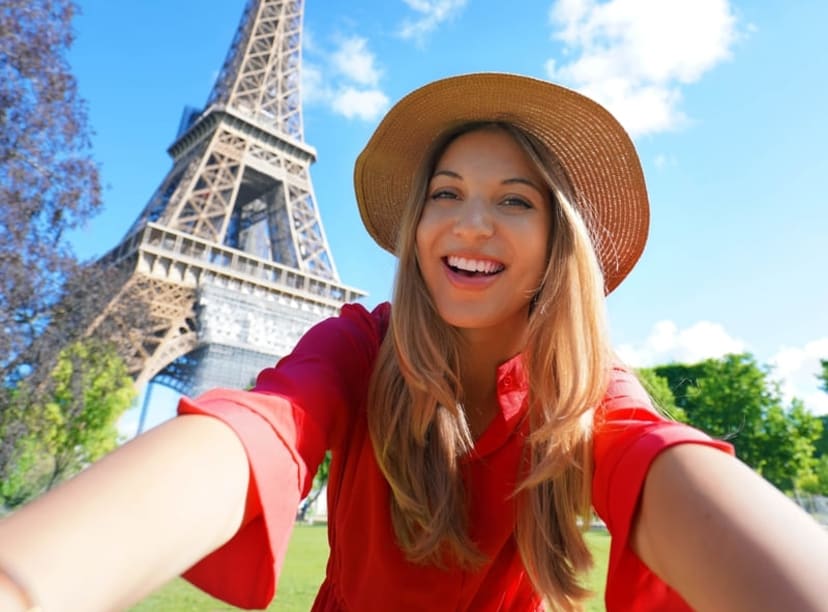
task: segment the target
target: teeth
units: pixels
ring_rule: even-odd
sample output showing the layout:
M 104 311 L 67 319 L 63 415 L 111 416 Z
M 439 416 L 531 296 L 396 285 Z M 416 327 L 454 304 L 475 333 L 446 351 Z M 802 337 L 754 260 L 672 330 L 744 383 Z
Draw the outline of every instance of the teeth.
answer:
M 462 257 L 450 256 L 447 259 L 448 266 L 472 273 L 478 273 L 491 274 L 500 271 L 503 267 L 501 264 L 487 260 L 482 260 L 470 259 Z

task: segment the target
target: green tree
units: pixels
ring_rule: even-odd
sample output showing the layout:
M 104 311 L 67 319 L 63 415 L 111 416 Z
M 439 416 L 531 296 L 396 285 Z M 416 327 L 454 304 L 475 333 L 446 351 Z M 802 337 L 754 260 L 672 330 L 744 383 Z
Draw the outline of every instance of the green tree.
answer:
M 331 451 L 327 451 L 316 473 L 311 490 L 307 497 L 300 506 L 297 516 L 297 520 L 305 520 L 307 513 L 313 506 L 316 501 L 324 490 L 328 481 L 331 461 Z
M 35 424 L 25 436 L 18 438 L 13 459 L 14 468 L 0 490 L 6 506 L 13 507 L 38 494 L 77 472 L 115 448 L 118 441 L 117 420 L 133 402 L 136 392 L 125 365 L 112 346 L 92 338 L 81 342 L 76 342 L 60 352 L 57 364 L 49 380 L 51 393 L 45 402 L 27 408 L 40 414 Z
M 672 364 L 655 368 L 657 374 L 667 379 L 676 399 L 676 404 L 685 411 L 689 422 L 713 436 L 733 443 L 738 457 L 756 470 L 780 489 L 792 490 L 814 479 L 814 443 L 821 433 L 820 420 L 807 412 L 799 401 L 794 401 L 789 407 L 785 406 L 777 385 L 771 382 L 768 370 L 760 366 L 750 354 L 727 355 L 720 359 L 709 359 L 694 365 Z
M 814 480 L 811 486 L 804 487 L 804 490 L 809 493 L 824 495 L 828 496 L 828 454 L 824 454 L 816 459 L 814 469 Z
M 670 418 L 683 422 L 687 422 L 687 417 L 683 409 L 678 407 L 672 390 L 667 379 L 659 374 L 652 368 L 641 368 L 634 371 L 642 385 L 649 395 L 654 404 L 662 413 Z
M 822 432 L 822 422 L 809 413 L 801 400 L 794 399 L 786 411 L 779 403 L 769 407 L 764 419 L 761 442 L 765 455 L 758 469 L 763 476 L 784 491 L 803 490 L 812 490 L 817 480 L 815 470 L 817 463 L 814 454 L 814 443 Z
M 52 474 L 47 488 L 98 459 L 115 448 L 118 441 L 117 420 L 130 407 L 136 396 L 136 391 L 123 360 L 118 357 L 114 347 L 95 339 L 77 342 L 61 352 L 53 378 L 55 386 L 51 399 L 45 406 L 47 428 L 42 438 L 53 464 Z
M 815 456 L 817 457 L 828 456 L 828 414 L 818 417 L 822 424 L 822 433 L 819 439 L 815 443 Z
M 820 437 L 816 442 L 815 456 L 818 458 L 828 455 L 828 413 L 819 417 L 822 423 L 822 433 Z M 828 394 L 828 360 L 822 358 L 821 363 L 822 371 L 816 376 L 821 382 L 821 389 Z M 826 486 L 823 490 L 828 496 L 828 480 L 826 480 Z M 826 464 L 826 476 L 828 476 L 828 464 Z

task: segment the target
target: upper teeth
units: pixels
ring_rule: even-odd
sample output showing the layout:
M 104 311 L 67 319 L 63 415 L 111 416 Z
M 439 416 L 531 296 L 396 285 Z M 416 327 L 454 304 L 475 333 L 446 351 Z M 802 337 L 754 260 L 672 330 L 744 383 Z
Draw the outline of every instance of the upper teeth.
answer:
M 449 256 L 447 259 L 449 266 L 469 272 L 477 272 L 489 274 L 496 272 L 502 269 L 502 265 L 492 261 L 471 259 L 454 256 Z

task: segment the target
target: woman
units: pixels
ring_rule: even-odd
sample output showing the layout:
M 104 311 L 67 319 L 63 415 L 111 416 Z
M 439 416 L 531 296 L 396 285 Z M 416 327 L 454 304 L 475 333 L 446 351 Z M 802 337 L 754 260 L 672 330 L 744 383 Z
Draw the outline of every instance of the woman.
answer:
M 823 593 L 828 565 L 828 537 L 819 525 L 732 456 L 731 447 L 657 415 L 634 377 L 614 362 L 604 325 L 604 297 L 628 275 L 644 248 L 648 224 L 647 193 L 634 147 L 618 123 L 597 103 L 544 81 L 511 75 L 475 74 L 437 81 L 408 95 L 388 113 L 355 164 L 356 197 L 367 229 L 380 245 L 400 256 L 392 310 L 386 303 L 372 312 L 354 304 L 308 332 L 290 355 L 260 374 L 253 392 L 217 390 L 180 404 L 180 417 L 142 436 L 0 525 L 0 609 L 22 609 L 36 601 L 46 610 L 121 608 L 179 573 L 210 593 L 242 607 L 262 607 L 272 598 L 296 508 L 327 448 L 333 450 L 329 486 L 330 562 L 315 610 L 508 610 L 575 609 L 585 594 L 577 579 L 591 563 L 580 528 L 593 506 L 613 534 L 605 601 L 609 609 L 826 610 Z

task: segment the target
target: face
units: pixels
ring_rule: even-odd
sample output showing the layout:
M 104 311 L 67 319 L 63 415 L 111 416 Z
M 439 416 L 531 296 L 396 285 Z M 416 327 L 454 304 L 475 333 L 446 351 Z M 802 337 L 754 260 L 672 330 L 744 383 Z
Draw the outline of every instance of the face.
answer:
M 458 136 L 439 158 L 427 189 L 425 203 L 416 234 L 416 246 L 419 265 L 427 287 L 441 317 L 449 324 L 461 329 L 467 335 L 476 330 L 521 337 L 527 323 L 531 298 L 538 289 L 545 269 L 551 221 L 550 195 L 545 182 L 533 163 L 508 133 L 497 129 L 482 129 Z

